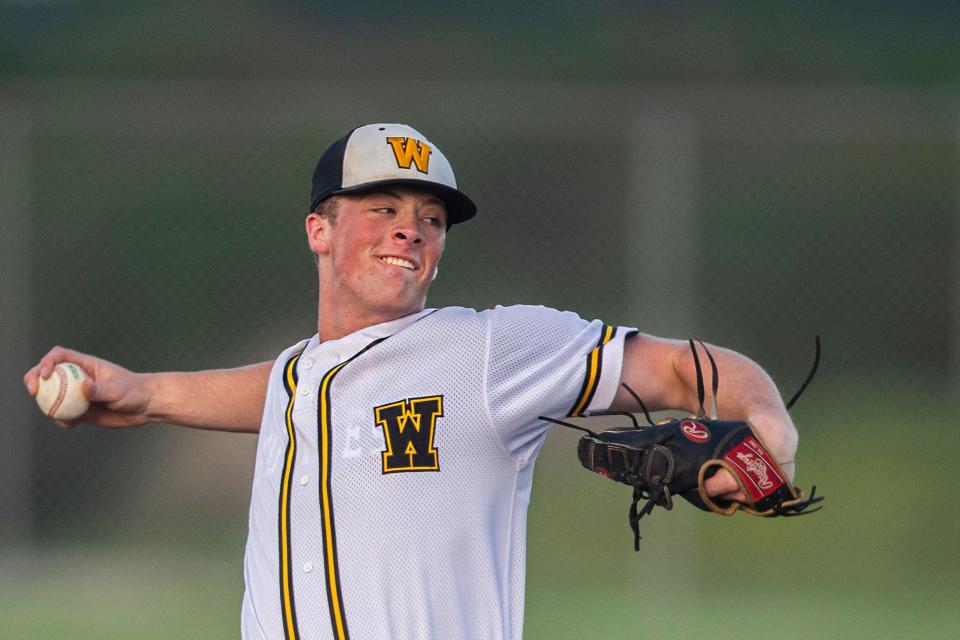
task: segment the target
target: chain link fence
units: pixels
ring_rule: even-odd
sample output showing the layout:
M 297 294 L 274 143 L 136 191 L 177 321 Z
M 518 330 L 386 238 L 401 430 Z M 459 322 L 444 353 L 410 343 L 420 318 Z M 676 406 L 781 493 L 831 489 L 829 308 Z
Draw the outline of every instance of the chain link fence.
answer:
M 19 386 L 21 374 L 55 343 L 107 357 L 135 370 L 196 369 L 262 361 L 315 330 L 316 278 L 301 230 L 313 164 L 328 143 L 363 121 L 408 121 L 442 148 L 481 211 L 473 222 L 453 229 L 429 305 L 543 304 L 673 337 L 693 335 L 743 351 L 766 366 L 788 395 L 810 366 L 815 333 L 824 338 L 823 395 L 841 396 L 854 387 L 924 391 L 932 407 L 954 398 L 958 367 L 958 123 L 956 98 L 934 94 L 798 87 L 659 89 L 637 86 L 232 83 L 23 81 L 0 90 L 0 206 L 3 223 L 3 431 L 10 444 L 3 455 L 1 517 L 7 539 L 23 542 L 150 535 L 155 539 L 206 529 L 242 541 L 255 438 L 154 427 L 114 433 L 85 428 L 61 433 L 45 421 Z

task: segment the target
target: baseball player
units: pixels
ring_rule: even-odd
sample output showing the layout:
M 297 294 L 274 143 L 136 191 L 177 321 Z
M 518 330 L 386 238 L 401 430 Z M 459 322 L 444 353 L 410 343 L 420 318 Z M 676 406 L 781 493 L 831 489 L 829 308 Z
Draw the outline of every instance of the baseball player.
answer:
M 244 568 L 243 637 L 247 639 L 522 638 L 526 518 L 535 460 L 549 425 L 536 416 L 571 416 L 612 408 L 636 408 L 619 383 L 626 382 L 654 409 L 694 410 L 698 400 L 688 344 L 534 305 L 484 309 L 425 307 L 450 228 L 470 220 L 476 205 L 457 187 L 452 168 L 440 149 L 411 126 L 371 123 L 352 130 L 323 153 L 314 172 L 310 212 L 305 221 L 307 244 L 316 257 L 319 286 L 318 333 L 284 349 L 275 361 L 231 370 L 138 374 L 101 359 L 57 346 L 24 376 L 30 394 L 59 361 L 75 361 L 91 374 L 83 389 L 93 404 L 81 421 L 109 428 L 161 422 L 228 431 L 259 432 Z M 728 350 L 710 348 L 725 376 L 724 414 L 750 419 L 780 461 L 793 461 L 798 436 L 773 382 L 754 362 Z M 736 483 L 723 471 L 708 481 L 710 495 L 737 498 Z

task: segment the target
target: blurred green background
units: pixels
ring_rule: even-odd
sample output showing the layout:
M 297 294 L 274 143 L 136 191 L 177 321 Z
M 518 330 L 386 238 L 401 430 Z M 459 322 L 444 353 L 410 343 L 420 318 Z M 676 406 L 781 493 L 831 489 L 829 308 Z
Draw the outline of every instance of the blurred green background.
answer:
M 783 521 L 709 517 L 683 505 L 646 519 L 641 553 L 633 553 L 626 515 L 630 491 L 578 468 L 574 432 L 551 432 L 538 462 L 529 521 L 526 638 L 638 637 L 953 638 L 960 626 L 957 517 L 952 514 L 960 376 L 960 239 L 958 235 L 960 8 L 950 3 L 478 3 L 146 2 L 0 0 L 0 429 L 0 638 L 237 638 L 254 437 L 153 426 L 123 432 L 59 431 L 41 417 L 19 378 L 54 343 L 90 351 L 138 370 L 195 369 L 262 361 L 315 330 L 315 278 L 301 229 L 313 164 L 326 145 L 360 122 L 408 121 L 442 148 L 482 212 L 452 232 L 430 305 L 543 304 L 673 337 L 693 335 L 743 351 L 765 366 L 788 396 L 807 373 L 816 333 L 825 341 L 821 373 L 793 412 L 801 435 L 798 482 L 828 496 L 819 515 Z

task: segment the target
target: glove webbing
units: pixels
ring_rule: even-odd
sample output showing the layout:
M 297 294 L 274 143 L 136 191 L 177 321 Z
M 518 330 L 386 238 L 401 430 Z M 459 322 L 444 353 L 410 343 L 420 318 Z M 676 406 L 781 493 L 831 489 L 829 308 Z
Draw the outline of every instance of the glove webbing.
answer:
M 639 552 L 639 542 L 641 538 L 639 531 L 639 520 L 644 516 L 650 514 L 655 506 L 661 506 L 668 510 L 672 510 L 673 506 L 672 494 L 668 483 L 673 477 L 673 464 L 669 465 L 665 475 L 651 475 L 649 466 L 653 461 L 651 457 L 659 450 L 664 453 L 661 447 L 656 447 L 638 459 L 632 473 L 637 482 L 642 478 L 645 484 L 646 490 L 640 484 L 634 484 L 631 505 L 629 511 L 629 522 L 634 535 L 634 550 Z M 638 504 L 646 498 L 646 503 L 638 510 Z

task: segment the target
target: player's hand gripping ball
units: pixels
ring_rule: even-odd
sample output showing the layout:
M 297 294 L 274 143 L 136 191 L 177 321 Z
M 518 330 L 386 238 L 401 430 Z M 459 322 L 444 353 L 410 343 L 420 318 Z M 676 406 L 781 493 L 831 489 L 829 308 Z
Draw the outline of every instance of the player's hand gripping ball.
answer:
M 39 380 L 38 392 L 35 399 L 40 408 L 47 416 L 56 420 L 67 421 L 73 420 L 86 413 L 89 408 L 89 403 L 82 390 L 84 380 L 88 377 L 85 371 L 76 364 L 67 362 L 58 364 L 49 378 Z

